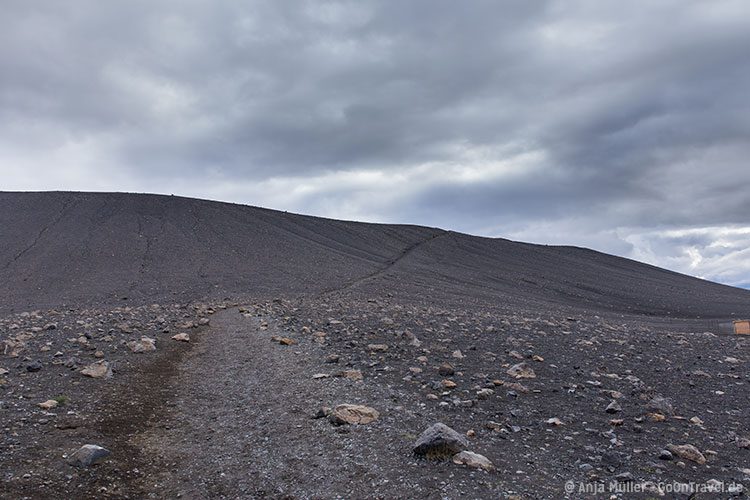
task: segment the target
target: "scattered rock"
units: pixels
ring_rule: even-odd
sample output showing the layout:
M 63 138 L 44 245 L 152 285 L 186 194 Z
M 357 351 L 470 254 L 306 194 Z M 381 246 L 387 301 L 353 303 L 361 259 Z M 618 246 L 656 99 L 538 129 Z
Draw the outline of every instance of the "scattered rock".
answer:
M 21 352 L 25 349 L 25 345 L 24 341 L 17 339 L 6 339 L 4 342 L 4 346 L 3 353 L 11 357 L 19 357 Z
M 558 418 L 557 417 L 553 417 L 546 420 L 545 423 L 550 426 L 562 426 L 563 422 Z
M 604 390 L 606 391 L 602 391 L 607 394 L 613 399 L 621 399 L 625 396 L 622 392 L 614 390 Z
M 526 386 L 520 383 L 515 382 L 511 382 L 503 385 L 505 387 L 512 391 L 517 391 L 517 392 L 525 394 L 530 392 L 530 389 Z
M 447 362 L 442 364 L 438 367 L 438 373 L 442 376 L 451 376 L 455 374 L 455 371 L 454 366 Z
M 618 474 L 615 476 L 615 480 L 619 482 L 630 482 L 634 481 L 634 477 L 632 473 L 628 472 L 625 472 Z
M 379 418 L 379 412 L 373 408 L 361 405 L 346 404 L 342 404 L 337 406 L 330 412 L 329 419 L 334 425 L 342 425 L 346 424 L 353 425 L 362 425 L 371 423 Z
M 666 420 L 666 416 L 660 413 L 648 413 L 647 416 L 651 422 L 661 422 L 665 420 Z
M 384 344 L 370 344 L 367 346 L 370 351 L 375 352 L 384 352 L 388 350 L 388 345 Z
M 121 323 L 117 325 L 117 327 L 120 331 L 120 332 L 129 334 L 130 333 L 134 333 L 134 327 L 126 323 Z
M 331 354 L 331 355 L 326 356 L 325 363 L 329 364 L 338 363 L 340 359 L 340 356 L 336 354 Z
M 41 370 L 42 368 L 42 364 L 38 361 L 34 361 L 32 362 L 27 364 L 25 369 L 29 372 L 37 372 Z
M 605 411 L 610 414 L 619 413 L 622 409 L 621 405 L 616 401 L 614 400 L 609 403 L 610 404 L 606 407 Z
M 415 334 L 410 331 L 405 331 L 405 336 L 410 340 L 409 345 L 415 347 L 421 347 L 422 343 L 416 336 Z
M 614 450 L 609 449 L 603 452 L 601 456 L 601 460 L 603 464 L 612 467 L 618 467 L 626 460 L 626 456 L 624 453 Z
M 413 448 L 413 452 L 417 455 L 432 458 L 447 458 L 463 451 L 468 447 L 468 441 L 464 436 L 442 423 L 436 423 L 425 430 L 418 438 Z
M 92 465 L 111 454 L 109 450 L 100 446 L 91 444 L 88 444 L 83 446 L 69 457 L 68 462 L 72 465 L 78 467 L 87 467 Z
M 87 366 L 81 370 L 81 373 L 86 376 L 94 378 L 108 378 L 112 377 L 112 371 L 110 365 L 107 361 L 102 360 L 93 363 Z
M 344 370 L 337 373 L 336 376 L 341 378 L 345 378 L 356 381 L 360 381 L 363 380 L 363 373 L 359 370 Z
M 76 357 L 74 356 L 67 359 L 63 362 L 63 366 L 67 368 L 74 368 L 81 364 L 80 360 Z
M 685 460 L 689 460 L 702 465 L 706 463 L 706 457 L 694 446 L 689 444 L 677 445 L 670 444 L 666 446 L 666 450 L 670 452 L 674 455 Z
M 453 456 L 453 462 L 460 465 L 465 465 L 472 468 L 476 468 L 488 471 L 494 470 L 495 468 L 491 461 L 486 456 L 469 451 L 462 451 Z
M 324 406 L 320 408 L 319 408 L 316 413 L 311 417 L 314 419 L 318 419 L 328 417 L 332 411 L 330 407 L 326 407 Z
M 479 390 L 476 394 L 478 399 L 482 400 L 486 400 L 487 399 L 494 394 L 494 390 L 487 388 L 486 388 Z
M 156 350 L 155 339 L 147 337 L 143 337 L 138 341 L 131 341 L 126 344 L 131 351 L 135 353 L 140 353 L 151 352 Z
M 47 400 L 47 401 L 40 403 L 36 405 L 45 410 L 49 410 L 54 408 L 58 406 L 58 401 L 54 400 Z
M 518 379 L 532 379 L 537 377 L 533 369 L 524 362 L 512 366 L 508 369 L 506 373 L 511 376 Z
M 660 451 L 659 455 L 659 459 L 670 461 L 668 460 L 673 460 L 674 457 L 672 453 L 668 450 L 665 449 Z
M 190 340 L 189 334 L 185 333 L 179 333 L 171 337 L 172 340 L 183 342 L 189 342 Z
M 657 395 L 650 399 L 647 404 L 647 408 L 650 412 L 659 413 L 666 416 L 670 416 L 674 415 L 674 408 L 671 400 L 662 396 Z

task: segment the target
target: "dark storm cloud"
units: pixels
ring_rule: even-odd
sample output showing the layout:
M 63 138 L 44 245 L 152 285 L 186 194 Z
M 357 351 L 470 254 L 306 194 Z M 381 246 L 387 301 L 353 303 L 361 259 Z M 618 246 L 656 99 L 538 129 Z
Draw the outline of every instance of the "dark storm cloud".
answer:
M 490 235 L 512 236 L 543 242 L 583 244 L 729 282 L 750 280 L 743 248 L 749 210 L 750 158 L 750 13 L 744 1 L 687 2 L 683 1 L 419 1 L 249 2 L 184 0 L 112 2 L 7 1 L 0 24 L 0 156 L 6 189 L 100 189 L 169 192 L 239 201 L 338 217 L 425 223 Z

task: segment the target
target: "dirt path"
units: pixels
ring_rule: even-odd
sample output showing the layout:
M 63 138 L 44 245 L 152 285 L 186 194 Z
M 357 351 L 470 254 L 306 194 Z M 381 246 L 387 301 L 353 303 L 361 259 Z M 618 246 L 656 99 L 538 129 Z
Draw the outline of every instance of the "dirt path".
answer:
M 411 245 L 400 252 L 382 267 L 370 273 L 352 280 L 342 285 L 329 288 L 319 293 L 320 297 L 328 296 L 357 286 L 376 279 L 386 274 L 415 251 L 421 247 L 439 238 L 450 234 L 450 231 L 439 230 L 441 231 L 431 235 Z
M 237 308 L 220 312 L 213 317 L 211 327 L 181 367 L 172 384 L 174 392 L 165 423 L 136 438 L 135 444 L 168 466 L 161 476 L 149 478 L 158 497 L 206 498 L 309 497 L 325 498 L 363 496 L 363 486 L 372 491 L 387 490 L 384 469 L 402 467 L 409 440 L 383 430 L 397 422 L 399 415 L 387 408 L 387 390 L 371 384 L 336 377 L 314 380 L 311 375 L 320 372 L 334 373 L 346 368 L 345 363 L 324 364 L 320 347 L 308 337 L 295 336 L 298 345 L 284 346 L 270 340 L 273 335 L 289 336 L 261 318 L 240 314 Z M 346 403 L 369 404 L 382 412 L 384 418 L 368 426 L 335 427 L 323 419 L 315 420 L 311 417 L 318 407 Z

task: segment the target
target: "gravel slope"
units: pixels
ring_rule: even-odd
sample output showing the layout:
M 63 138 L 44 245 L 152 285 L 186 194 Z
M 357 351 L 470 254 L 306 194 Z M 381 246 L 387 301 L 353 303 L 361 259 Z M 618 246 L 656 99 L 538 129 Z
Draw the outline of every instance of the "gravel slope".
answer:
M 309 217 L 239 205 L 165 196 L 97 193 L 0 193 L 0 279 L 5 285 L 0 291 L 0 312 L 69 305 L 187 301 L 243 295 L 247 297 L 302 296 L 345 287 L 373 285 L 372 276 L 382 278 L 371 289 L 396 284 L 391 292 L 415 295 L 431 294 L 439 301 L 505 302 L 518 307 L 571 307 L 597 311 L 674 318 L 730 318 L 750 315 L 750 291 L 727 287 L 585 249 L 524 244 L 501 239 L 488 239 L 417 226 L 365 224 Z

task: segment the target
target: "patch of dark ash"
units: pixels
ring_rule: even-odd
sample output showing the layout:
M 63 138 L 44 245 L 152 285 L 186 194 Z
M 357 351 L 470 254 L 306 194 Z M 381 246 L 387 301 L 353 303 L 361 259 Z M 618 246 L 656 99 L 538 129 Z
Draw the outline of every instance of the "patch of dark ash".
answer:
M 192 344 L 170 339 L 185 332 L 196 340 L 206 331 L 214 306 L 204 304 L 155 305 L 101 309 L 32 311 L 0 318 L 0 391 L 0 420 L 3 424 L 0 463 L 2 474 L 1 498 L 142 498 L 153 490 L 145 478 L 160 467 L 129 442 L 133 436 L 158 422 L 168 397 L 165 382 L 172 376 Z M 75 451 L 90 443 L 112 451 L 111 455 L 88 467 L 73 467 L 69 462 Z M 152 350 L 143 351 L 139 346 L 151 344 Z

